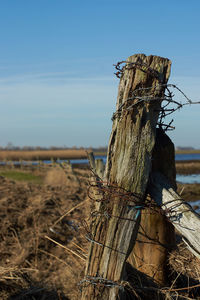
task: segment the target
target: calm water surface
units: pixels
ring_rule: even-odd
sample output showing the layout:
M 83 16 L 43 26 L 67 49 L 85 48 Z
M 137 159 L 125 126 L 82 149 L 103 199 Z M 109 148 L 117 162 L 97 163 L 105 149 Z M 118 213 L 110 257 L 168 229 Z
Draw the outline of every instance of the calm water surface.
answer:
M 200 183 L 200 174 L 195 174 L 183 175 L 177 174 L 176 178 L 177 182 L 183 183 L 187 183 L 191 184 L 196 183 Z
M 200 200 L 196 200 L 196 201 L 187 202 L 194 208 L 192 209 L 196 209 L 195 210 L 199 215 L 200 213 Z
M 183 183 L 200 183 L 200 174 L 181 175 L 177 174 L 177 181 Z M 196 160 L 200 160 L 200 153 L 195 153 L 191 154 L 176 154 L 175 156 L 175 160 L 177 161 Z M 74 159 L 70 160 L 59 160 L 56 162 L 60 163 L 65 161 L 65 162 L 69 161 L 72 164 L 88 164 L 88 159 Z M 23 161 L 24 165 L 30 165 L 30 164 L 34 165 L 38 165 L 38 163 L 37 161 L 27 162 Z M 105 165 L 106 161 L 106 156 L 95 156 L 95 159 L 102 159 Z M 49 164 L 53 163 L 49 160 L 46 160 L 42 162 L 44 163 Z M 18 165 L 22 163 L 15 161 L 17 162 L 12 162 L 12 164 Z M 5 164 L 5 162 L 0 162 L 1 165 Z
M 177 154 L 175 155 L 175 159 L 176 161 L 187 160 L 200 160 L 200 153 L 194 153 L 190 154 Z

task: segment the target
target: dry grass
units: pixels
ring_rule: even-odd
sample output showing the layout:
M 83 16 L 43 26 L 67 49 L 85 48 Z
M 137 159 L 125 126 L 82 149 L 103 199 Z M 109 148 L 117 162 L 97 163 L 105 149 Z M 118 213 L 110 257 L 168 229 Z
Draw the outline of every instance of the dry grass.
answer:
M 64 150 L 44 150 L 36 151 L 38 150 L 32 151 L 22 151 L 24 150 L 16 151 L 0 151 L 0 160 L 3 161 L 5 160 L 12 161 L 26 160 L 24 161 L 42 160 L 61 159 L 82 159 L 87 158 L 87 155 L 86 150 L 82 149 L 77 149 L 79 150 L 73 149 L 68 149 Z
M 1 232 L 0 255 L 1 259 L 0 276 L 0 299 L 5 300 L 29 299 L 46 300 L 74 300 L 79 298 L 80 294 L 77 284 L 84 276 L 84 267 L 87 254 L 88 243 L 85 238 L 83 229 L 81 225 L 81 220 L 86 219 L 89 215 L 91 204 L 87 196 L 87 188 L 89 172 L 84 169 L 64 169 L 54 166 L 47 166 L 42 172 L 46 173 L 43 185 L 39 185 L 32 182 L 25 183 L 0 177 L 0 206 L 1 216 L 0 220 Z M 169 261 L 173 275 L 173 279 L 169 286 L 161 289 L 149 278 L 129 266 L 127 273 L 132 286 L 127 288 L 131 294 L 138 295 L 138 299 L 199 299 L 197 289 L 191 287 L 200 281 L 200 268 L 199 261 L 184 247 L 180 246 L 171 255 Z M 190 281 L 191 277 L 195 281 Z M 187 194 L 191 195 L 191 191 Z
M 83 274 L 87 248 L 87 240 L 81 235 L 81 228 L 79 225 L 81 219 L 85 219 L 89 212 L 89 201 L 85 201 L 87 189 L 88 171 L 84 170 L 80 170 L 67 171 L 64 185 L 63 183 L 63 169 L 60 169 L 62 176 L 58 176 L 59 170 L 55 167 L 50 167 L 46 169 L 47 184 L 40 185 L 33 183 L 20 182 L 0 177 L 0 205 L 1 217 L 0 221 L 1 231 L 0 256 L 0 299 L 4 300 L 9 299 L 17 299 L 60 300 L 68 299 L 73 300 L 77 299 L 80 294 L 77 284 L 84 275 Z M 50 179 L 47 172 L 51 172 L 51 177 Z M 57 182 L 59 177 L 62 182 Z M 53 177 L 53 169 L 55 173 Z M 84 209 L 80 206 L 83 205 Z
M 176 170 L 178 174 L 199 174 L 200 172 L 200 161 L 177 161 L 176 164 Z
M 178 183 L 178 192 L 184 200 L 189 202 L 194 201 L 200 200 L 200 184 L 186 184 Z
M 193 149 L 189 150 L 177 150 L 175 151 L 177 155 L 178 154 L 189 154 L 200 153 L 200 149 Z
M 170 253 L 169 261 L 170 267 L 171 265 L 172 270 L 177 271 L 177 270 L 182 274 L 188 276 L 186 277 L 194 278 L 198 281 L 200 281 L 200 262 L 188 249 L 184 243 L 180 243 L 176 249 Z

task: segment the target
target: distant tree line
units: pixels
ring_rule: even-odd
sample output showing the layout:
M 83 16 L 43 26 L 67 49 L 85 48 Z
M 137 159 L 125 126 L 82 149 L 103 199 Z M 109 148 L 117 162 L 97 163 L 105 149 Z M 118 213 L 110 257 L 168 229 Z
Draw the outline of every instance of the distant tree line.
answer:
M 107 147 L 99 147 L 95 148 L 91 147 L 76 147 L 78 146 L 67 147 L 66 145 L 62 146 L 51 146 L 47 147 L 37 146 L 15 146 L 13 143 L 9 142 L 5 147 L 1 146 L 0 147 L 0 151 L 6 150 L 7 151 L 35 151 L 56 150 L 65 150 L 69 149 L 78 150 L 83 150 L 97 152 L 105 152 L 107 151 Z
M 184 147 L 178 146 L 177 145 L 176 150 L 185 150 L 183 151 L 191 150 L 195 150 L 195 148 L 193 147 L 188 147 L 190 146 Z

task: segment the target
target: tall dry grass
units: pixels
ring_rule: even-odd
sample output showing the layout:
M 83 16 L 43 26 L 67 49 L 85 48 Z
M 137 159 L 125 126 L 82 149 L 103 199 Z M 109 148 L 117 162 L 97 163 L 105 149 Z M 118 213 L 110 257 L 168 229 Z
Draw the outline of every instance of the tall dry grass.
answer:
M 1 161 L 6 160 L 12 161 L 25 160 L 41 160 L 62 159 L 82 159 L 87 158 L 87 155 L 86 150 L 82 149 L 77 149 L 79 150 L 73 149 L 67 149 L 63 150 L 39 150 L 27 151 L 19 150 L 21 151 L 4 150 L 0 151 L 0 159 Z

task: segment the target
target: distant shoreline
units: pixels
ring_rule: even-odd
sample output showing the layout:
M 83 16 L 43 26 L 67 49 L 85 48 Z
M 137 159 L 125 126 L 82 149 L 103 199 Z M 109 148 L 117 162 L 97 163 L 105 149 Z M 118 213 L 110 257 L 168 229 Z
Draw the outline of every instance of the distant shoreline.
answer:
M 200 153 L 200 149 L 194 149 L 192 150 L 177 150 L 176 149 L 175 154 L 191 154 Z
M 22 161 L 20 160 L 29 161 L 50 160 L 60 160 L 83 159 L 87 159 L 87 152 L 91 152 L 93 150 L 89 149 L 62 149 L 58 150 L 0 150 L 0 161 Z M 178 150 L 174 152 L 176 153 L 174 154 L 199 154 L 200 150 Z M 99 151 L 96 149 L 94 150 L 93 151 L 95 156 L 106 156 L 108 152 L 104 151 Z

